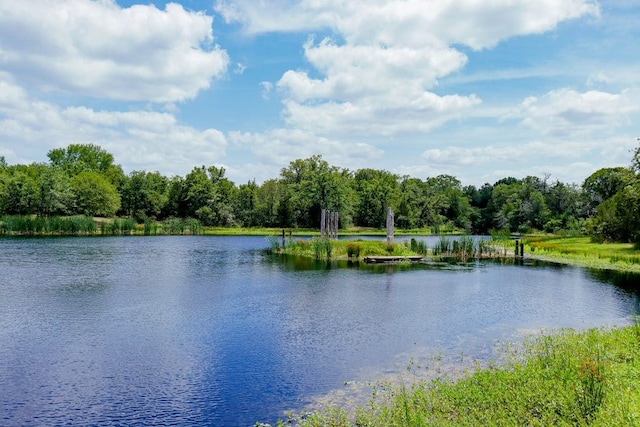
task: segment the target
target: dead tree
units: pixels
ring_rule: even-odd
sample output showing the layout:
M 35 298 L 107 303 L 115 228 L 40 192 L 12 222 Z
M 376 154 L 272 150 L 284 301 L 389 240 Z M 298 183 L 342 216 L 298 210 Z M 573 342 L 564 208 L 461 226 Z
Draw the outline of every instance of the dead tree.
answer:
M 391 207 L 388 207 L 387 218 L 386 222 L 387 230 L 387 242 L 389 243 L 393 243 L 394 239 L 394 214 Z
M 321 224 L 320 229 L 322 238 L 333 239 L 338 239 L 339 216 L 338 212 L 322 209 L 321 212 Z

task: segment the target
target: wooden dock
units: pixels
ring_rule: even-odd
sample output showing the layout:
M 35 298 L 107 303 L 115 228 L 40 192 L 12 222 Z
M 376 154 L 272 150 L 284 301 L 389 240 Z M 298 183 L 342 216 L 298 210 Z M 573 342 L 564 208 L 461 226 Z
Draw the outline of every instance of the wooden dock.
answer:
M 408 261 L 409 262 L 418 262 L 424 259 L 422 256 L 367 256 L 363 258 L 365 263 L 376 264 L 393 263 L 404 262 Z

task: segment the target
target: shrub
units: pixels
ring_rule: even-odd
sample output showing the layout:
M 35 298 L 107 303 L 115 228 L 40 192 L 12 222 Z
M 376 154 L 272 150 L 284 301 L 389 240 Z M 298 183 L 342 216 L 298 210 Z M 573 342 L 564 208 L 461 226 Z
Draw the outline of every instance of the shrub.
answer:
M 353 242 L 349 242 L 347 245 L 347 254 L 349 258 L 360 258 L 361 246 L 359 243 Z

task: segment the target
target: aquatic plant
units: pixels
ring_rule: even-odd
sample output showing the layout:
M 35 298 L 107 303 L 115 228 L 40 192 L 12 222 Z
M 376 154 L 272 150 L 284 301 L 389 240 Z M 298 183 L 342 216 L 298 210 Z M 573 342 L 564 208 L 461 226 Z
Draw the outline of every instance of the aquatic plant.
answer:
M 276 253 L 280 251 L 281 245 L 281 241 L 279 237 L 277 236 L 266 236 L 266 239 L 269 244 L 271 253 Z
M 185 221 L 184 225 L 186 229 L 192 235 L 199 235 L 203 234 L 203 228 L 201 223 L 198 219 L 194 218 L 187 218 Z
M 163 229 L 166 234 L 174 235 L 179 234 L 184 234 L 185 225 L 184 221 L 179 218 L 171 217 L 163 220 Z
M 1 230 L 5 234 L 25 234 L 29 235 L 68 234 L 78 235 L 83 234 L 94 234 L 96 227 L 93 218 L 84 216 L 58 217 L 60 216 L 48 217 L 26 216 L 3 216 Z
M 453 247 L 452 240 L 448 237 L 444 236 L 440 236 L 439 240 L 436 244 L 432 251 L 434 255 L 438 256 L 439 255 L 448 255 L 452 253 Z
M 418 254 L 422 255 L 426 255 L 428 251 L 428 249 L 426 243 L 422 240 L 418 241 L 417 239 L 413 238 L 412 238 L 410 242 L 410 250 Z

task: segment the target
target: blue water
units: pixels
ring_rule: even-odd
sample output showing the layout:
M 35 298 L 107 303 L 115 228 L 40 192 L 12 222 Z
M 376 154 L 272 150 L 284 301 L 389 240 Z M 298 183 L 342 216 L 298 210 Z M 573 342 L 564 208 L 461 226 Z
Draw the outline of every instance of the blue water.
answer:
M 263 237 L 116 237 L 106 238 L 0 239 L 0 425 L 189 425 L 252 426 L 257 420 L 273 423 L 287 411 L 304 408 L 315 397 L 343 387 L 345 382 L 367 379 L 376 372 L 392 372 L 415 354 L 465 354 L 480 358 L 492 357 L 494 341 L 517 339 L 529 332 L 562 327 L 582 328 L 628 324 L 640 308 L 639 276 L 592 272 L 581 268 L 526 264 L 475 263 L 464 266 L 422 266 L 407 268 L 341 266 L 264 255 L 261 250 L 269 246 Z

